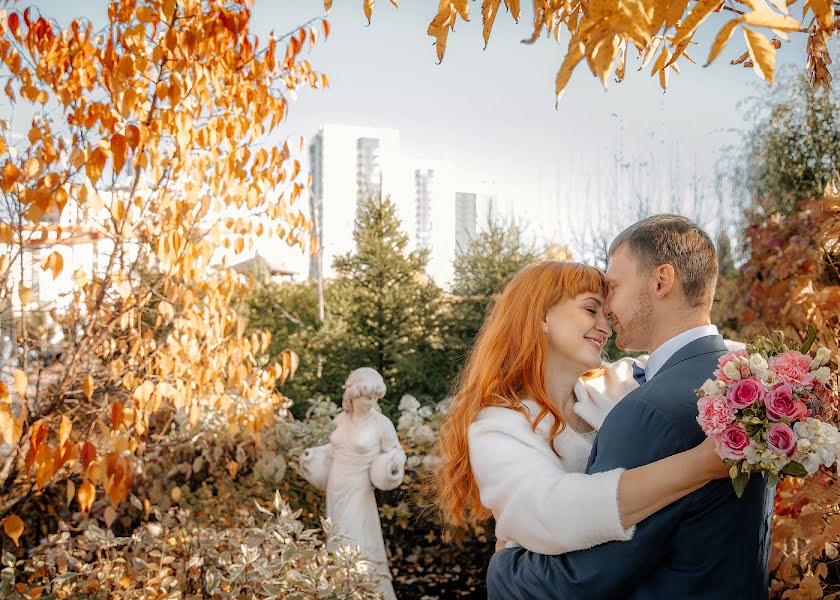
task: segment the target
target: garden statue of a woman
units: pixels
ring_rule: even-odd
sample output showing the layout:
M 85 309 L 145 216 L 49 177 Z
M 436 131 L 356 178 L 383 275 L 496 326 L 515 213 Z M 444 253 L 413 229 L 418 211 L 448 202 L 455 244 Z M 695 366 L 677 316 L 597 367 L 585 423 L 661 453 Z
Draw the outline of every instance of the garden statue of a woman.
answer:
M 327 515 L 335 525 L 335 532 L 343 536 L 342 544 L 357 545 L 381 578 L 378 589 L 387 600 L 396 600 L 391 582 L 374 489 L 390 490 L 399 486 L 403 479 L 406 457 L 391 421 L 378 410 L 377 402 L 384 396 L 386 389 L 382 376 L 375 369 L 364 367 L 351 371 L 344 386 L 342 411 L 336 418 L 336 427 L 327 445 L 306 449 L 300 460 L 304 478 L 327 493 Z

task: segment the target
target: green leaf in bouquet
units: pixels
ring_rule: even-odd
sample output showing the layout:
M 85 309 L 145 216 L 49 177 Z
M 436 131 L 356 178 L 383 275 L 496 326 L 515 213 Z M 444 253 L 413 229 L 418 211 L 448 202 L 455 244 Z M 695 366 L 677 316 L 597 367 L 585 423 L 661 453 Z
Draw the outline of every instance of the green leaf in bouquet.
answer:
M 783 468 L 781 472 L 782 474 L 794 477 L 803 477 L 807 475 L 807 472 L 803 465 L 795 461 L 791 461 Z
M 768 489 L 772 488 L 777 485 L 779 479 L 778 476 L 772 473 L 768 473 L 767 476 L 767 487 Z
M 800 351 L 804 354 L 808 354 L 817 338 L 817 330 L 813 324 L 814 323 L 809 323 L 806 338 L 803 343 Z
M 741 498 L 750 478 L 750 473 L 741 471 L 736 477 L 732 479 L 732 483 L 737 497 Z
M 754 437 L 757 433 L 761 431 L 763 427 L 763 424 L 752 424 L 746 427 L 746 432 L 749 437 Z

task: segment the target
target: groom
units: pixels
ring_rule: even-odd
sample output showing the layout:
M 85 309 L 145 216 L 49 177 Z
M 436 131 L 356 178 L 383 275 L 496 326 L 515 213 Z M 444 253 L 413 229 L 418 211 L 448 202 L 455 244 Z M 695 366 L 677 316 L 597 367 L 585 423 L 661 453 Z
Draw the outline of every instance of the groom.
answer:
M 710 318 L 718 267 L 716 252 L 708 235 L 689 219 L 672 215 L 659 215 L 640 221 L 620 234 L 611 245 L 608 275 L 609 293 L 605 309 L 616 331 L 618 348 L 651 353 L 645 369 L 637 368 L 634 376 L 642 385 L 622 399 L 605 419 L 591 453 L 586 473 L 641 466 L 696 446 L 705 438 L 697 423 L 696 390 L 713 374 L 719 357 L 728 351 Z M 491 558 L 487 579 L 490 600 L 541 599 L 646 599 L 763 600 L 767 599 L 769 539 L 774 490 L 767 488 L 764 477 L 753 477 L 739 500 L 728 478 L 714 481 L 638 523 L 631 541 L 606 543 L 590 549 L 553 556 L 536 554 L 519 547 L 499 551 Z M 578 511 L 590 510 L 583 504 Z

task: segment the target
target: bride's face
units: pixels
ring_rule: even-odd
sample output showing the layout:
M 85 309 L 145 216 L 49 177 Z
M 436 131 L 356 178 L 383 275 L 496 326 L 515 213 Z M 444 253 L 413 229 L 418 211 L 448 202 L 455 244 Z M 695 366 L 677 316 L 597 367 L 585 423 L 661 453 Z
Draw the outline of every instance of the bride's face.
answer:
M 611 334 L 611 329 L 603 309 L 604 298 L 601 294 L 585 293 L 575 298 L 555 305 L 547 312 L 544 327 L 547 336 L 548 360 L 556 364 L 560 363 L 579 370 L 581 374 L 589 370 L 600 367 L 602 363 L 601 355 L 604 347 Z

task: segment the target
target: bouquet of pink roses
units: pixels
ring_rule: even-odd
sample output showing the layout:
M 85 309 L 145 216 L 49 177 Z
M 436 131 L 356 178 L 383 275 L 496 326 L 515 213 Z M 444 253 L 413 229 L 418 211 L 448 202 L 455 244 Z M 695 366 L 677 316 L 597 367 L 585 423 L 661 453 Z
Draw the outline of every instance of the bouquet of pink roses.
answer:
M 817 333 L 811 326 L 804 344 L 786 343 L 780 331 L 769 337 L 759 337 L 743 351 L 731 352 L 721 357 L 713 379 L 707 380 L 697 392 L 699 413 L 697 419 L 705 434 L 715 440 L 718 453 L 730 467 L 730 476 L 737 495 L 741 496 L 753 472 L 768 473 L 768 486 L 774 486 L 780 476 L 802 477 L 814 473 L 822 466 L 834 466 L 840 454 L 840 436 L 837 425 L 836 377 L 828 366 L 831 357 L 828 349 L 820 348 L 813 357 L 809 353 Z

